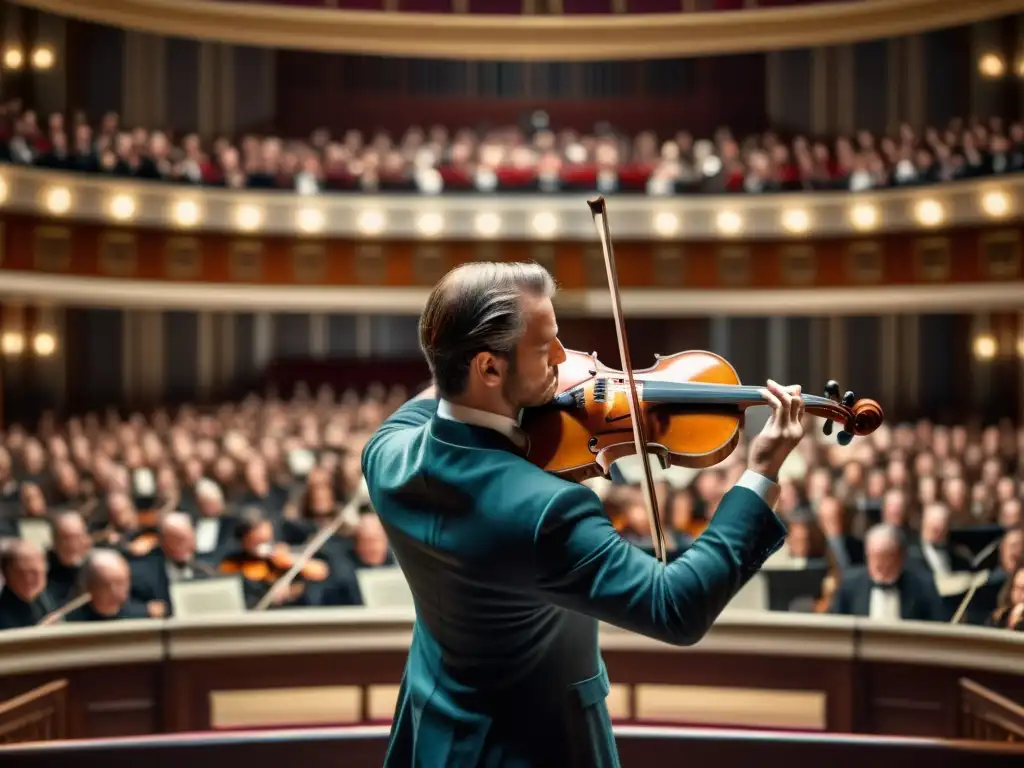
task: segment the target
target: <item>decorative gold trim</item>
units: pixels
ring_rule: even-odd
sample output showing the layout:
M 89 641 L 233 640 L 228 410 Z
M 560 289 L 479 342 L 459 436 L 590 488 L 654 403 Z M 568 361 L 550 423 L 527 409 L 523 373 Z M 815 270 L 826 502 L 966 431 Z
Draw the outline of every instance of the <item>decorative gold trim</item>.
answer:
M 848 247 L 846 268 L 848 275 L 852 281 L 863 284 L 880 283 L 884 274 L 884 265 L 883 250 L 881 244 L 876 241 L 859 241 L 851 243 Z
M 386 259 L 381 244 L 361 244 L 356 248 L 354 269 L 357 280 L 363 284 L 379 284 L 385 281 L 387 268 Z
M 168 278 L 185 280 L 198 278 L 202 271 L 202 241 L 198 238 L 187 236 L 173 236 L 166 240 L 164 251 L 164 271 Z
M 1014 279 L 1020 277 L 1021 257 L 1021 239 L 1019 231 L 1010 229 L 983 233 L 980 238 L 980 257 L 983 261 L 983 267 L 984 273 L 994 280 L 1005 280 Z M 1009 245 L 1012 249 L 1008 261 L 1004 264 L 992 261 L 990 254 L 990 250 L 993 245 Z
M 100 236 L 98 266 L 101 272 L 116 277 L 130 277 L 136 275 L 138 263 L 136 235 L 131 232 L 109 230 L 103 232 Z
M 244 282 L 257 282 L 261 279 L 263 271 L 263 245 L 261 241 L 255 240 L 240 240 L 230 242 L 229 278 L 233 281 Z
M 944 282 L 948 280 L 951 272 L 951 244 L 949 238 L 945 237 L 930 237 L 915 239 L 915 267 L 918 278 L 928 282 Z
M 327 270 L 327 257 L 326 246 L 322 243 L 299 242 L 292 245 L 292 264 L 294 277 L 297 282 L 314 284 L 320 282 L 325 278 Z
M 415 279 L 419 284 L 432 286 L 444 275 L 446 268 L 445 250 L 440 245 L 433 244 L 429 245 L 420 245 L 415 248 L 413 254 L 413 266 Z
M 809 285 L 814 283 L 817 275 L 817 260 L 814 246 L 807 244 L 795 244 L 782 247 L 780 254 L 780 266 L 782 281 L 789 285 Z
M 685 283 L 686 273 L 686 262 L 684 250 L 681 245 L 667 245 L 654 248 L 653 259 L 654 283 L 663 287 L 675 287 Z
M 716 253 L 716 263 L 720 282 L 724 285 L 737 286 L 749 284 L 752 277 L 752 261 L 749 247 L 740 245 L 721 246 Z
M 456 14 L 441 18 L 434 14 L 400 13 L 293 8 L 259 4 L 238 4 L 205 0 L 21 0 L 20 4 L 54 14 L 154 34 L 192 38 L 230 44 L 325 51 L 485 60 L 613 60 L 676 56 L 684 57 L 831 45 L 898 36 L 967 24 L 1020 12 L 1021 0 L 973 0 L 967 3 L 944 0 L 868 0 L 802 7 L 699 13 L 582 15 L 578 17 L 529 15 L 516 16 Z
M 34 230 L 33 247 L 33 260 L 34 268 L 41 271 L 54 272 L 60 272 L 67 271 L 70 266 L 71 252 L 71 231 L 68 227 L 58 226 L 39 226 Z M 60 247 L 60 253 L 50 249 L 54 247 Z

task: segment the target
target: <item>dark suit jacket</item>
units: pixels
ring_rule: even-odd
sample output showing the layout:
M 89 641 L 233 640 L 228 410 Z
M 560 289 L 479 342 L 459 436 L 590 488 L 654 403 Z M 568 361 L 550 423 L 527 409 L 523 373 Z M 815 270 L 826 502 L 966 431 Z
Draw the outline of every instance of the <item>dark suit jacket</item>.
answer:
M 619 765 L 606 702 L 610 684 L 598 647 L 598 619 L 678 646 L 697 643 L 727 604 L 785 538 L 785 527 L 755 492 L 736 487 L 724 497 L 712 523 L 691 549 L 666 566 L 619 537 L 592 490 L 548 474 L 526 461 L 509 440 L 496 431 L 438 418 L 436 400 L 408 402 L 386 421 L 367 444 L 361 459 L 371 498 L 413 592 L 417 617 L 394 718 L 386 761 L 387 768 L 543 766 L 600 768 Z
M 167 573 L 167 560 L 162 549 L 158 547 L 147 555 L 131 562 L 131 598 L 144 605 L 156 599 L 163 602 L 168 606 L 168 615 L 174 615 L 170 597 L 170 580 Z M 197 557 L 192 569 L 194 579 L 201 579 L 216 575 L 211 566 L 202 559 Z
M 34 626 L 40 620 L 60 605 L 55 604 L 45 590 L 37 599 L 28 604 L 8 588 L 4 588 L 0 594 L 0 630 L 7 629 L 15 629 Z
M 900 596 L 901 618 L 908 620 L 937 621 L 946 621 L 949 617 L 941 599 L 927 571 L 921 567 L 908 564 L 896 584 Z M 843 575 L 842 582 L 834 597 L 830 609 L 832 613 L 865 617 L 869 615 L 872 583 L 866 568 L 862 567 L 849 570 Z

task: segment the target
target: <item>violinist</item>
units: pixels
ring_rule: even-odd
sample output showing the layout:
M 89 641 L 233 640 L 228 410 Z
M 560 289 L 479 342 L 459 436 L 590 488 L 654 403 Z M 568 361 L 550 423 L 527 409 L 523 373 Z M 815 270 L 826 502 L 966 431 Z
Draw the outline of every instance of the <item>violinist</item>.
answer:
M 143 539 L 137 546 L 140 550 L 150 545 L 154 532 L 151 528 L 142 526 L 137 509 L 128 493 L 121 491 L 114 491 L 108 494 L 106 503 L 107 519 L 102 523 L 97 524 L 93 532 L 94 543 L 100 546 L 112 547 L 131 555 L 131 545 L 138 539 Z
M 1014 630 L 1024 632 L 1024 566 L 1017 569 L 1005 582 L 997 599 L 997 606 L 995 610 L 986 622 L 987 626 Z
M 172 512 L 165 515 L 160 524 L 159 533 L 159 545 L 148 554 L 132 562 L 132 579 L 131 596 L 137 601 L 148 605 L 159 604 L 159 608 L 154 606 L 153 610 L 158 610 L 169 616 L 173 614 L 170 597 L 170 585 L 175 582 L 206 578 L 217 574 L 212 564 L 196 556 L 196 546 L 195 532 L 190 517 L 184 512 Z
M 773 415 L 748 448 L 748 469 L 722 498 L 706 530 L 687 551 L 667 565 L 621 538 L 592 490 L 544 470 L 526 457 L 543 448 L 523 428 L 522 414 L 551 402 L 560 389 L 560 367 L 566 360 L 552 303 L 555 287 L 549 272 L 536 264 L 476 262 L 453 269 L 432 289 L 420 321 L 420 341 L 435 385 L 390 416 L 367 443 L 361 460 L 371 499 L 415 597 L 417 617 L 385 762 L 387 768 L 410 768 L 415 765 L 501 765 L 616 766 L 618 759 L 606 703 L 610 683 L 597 645 L 599 620 L 675 645 L 692 645 L 702 638 L 731 599 L 783 542 L 785 527 L 774 513 L 779 468 L 803 436 L 804 403 L 799 388 L 770 383 L 753 395 L 771 406 Z
M 249 507 L 241 512 L 235 531 L 238 546 L 222 559 L 218 567 L 219 572 L 225 574 L 238 574 L 242 576 L 247 607 L 251 608 L 257 605 L 278 580 L 291 568 L 295 560 L 287 543 L 277 542 L 273 523 L 259 507 Z M 329 569 L 323 560 L 311 559 L 302 569 L 293 583 L 275 596 L 274 603 L 277 607 L 322 605 L 323 584 L 329 574 Z

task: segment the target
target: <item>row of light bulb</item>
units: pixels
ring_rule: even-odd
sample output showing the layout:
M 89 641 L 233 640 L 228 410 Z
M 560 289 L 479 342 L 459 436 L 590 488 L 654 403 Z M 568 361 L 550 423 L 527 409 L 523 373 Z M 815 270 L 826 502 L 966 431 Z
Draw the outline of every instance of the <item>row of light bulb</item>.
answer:
M 55 54 L 52 48 L 45 46 L 34 48 L 30 55 L 29 60 L 32 69 L 47 70 L 52 68 L 55 63 Z M 6 48 L 3 54 L 3 67 L 9 70 L 21 70 L 25 64 L 25 54 L 18 48 Z
M 974 355 L 977 359 L 984 360 L 992 360 L 999 354 L 999 344 L 995 336 L 991 334 L 985 333 L 979 335 L 974 338 L 972 347 Z M 1022 358 L 1024 358 L 1024 337 L 1017 339 L 1016 346 L 1016 353 Z
M 914 207 L 914 217 L 922 227 L 938 227 L 946 221 L 948 211 L 940 201 L 931 198 L 918 201 Z M 848 210 L 849 223 L 858 231 L 869 231 L 878 227 L 881 221 L 879 206 L 869 203 L 855 203 Z M 782 209 L 779 220 L 781 227 L 790 234 L 803 235 L 813 228 L 812 214 L 805 208 Z M 264 223 L 264 212 L 261 207 L 250 204 L 240 204 L 233 209 L 233 223 L 238 230 L 246 232 L 258 231 Z M 1007 217 L 1013 209 L 1011 198 L 1003 191 L 990 191 L 980 195 L 980 206 L 985 215 L 995 219 Z M 201 208 L 194 200 L 182 199 L 172 204 L 171 217 L 175 225 L 184 228 L 196 226 L 202 218 Z M 125 193 L 110 197 L 106 212 L 116 221 L 130 221 L 136 214 L 137 206 L 135 198 Z M 52 215 L 64 215 L 70 211 L 73 203 L 68 187 L 53 187 L 44 194 L 44 205 Z M 324 230 L 325 215 L 318 207 L 301 208 L 296 215 L 296 226 L 303 233 L 316 233 Z M 733 236 L 741 233 L 745 225 L 743 214 L 726 208 L 715 215 L 715 227 L 722 235 Z M 357 226 L 360 233 L 367 236 L 379 235 L 386 229 L 387 217 L 383 211 L 367 210 L 358 215 Z M 420 214 L 416 222 L 417 231 L 424 237 L 437 237 L 443 233 L 445 226 L 444 216 L 436 211 Z M 681 228 L 681 218 L 673 212 L 664 211 L 654 214 L 652 224 L 656 233 L 665 238 L 677 235 Z M 474 219 L 474 230 L 482 237 L 495 237 L 501 229 L 501 217 L 495 212 L 481 212 Z M 539 237 L 552 237 L 558 232 L 558 218 L 550 212 L 540 212 L 532 218 L 531 227 Z
M 24 354 L 27 344 L 25 334 L 14 331 L 8 331 L 0 335 L 0 351 L 6 357 L 16 357 Z M 55 353 L 57 346 L 57 340 L 53 333 L 39 332 L 34 335 L 31 340 L 31 347 L 37 357 L 49 357 Z

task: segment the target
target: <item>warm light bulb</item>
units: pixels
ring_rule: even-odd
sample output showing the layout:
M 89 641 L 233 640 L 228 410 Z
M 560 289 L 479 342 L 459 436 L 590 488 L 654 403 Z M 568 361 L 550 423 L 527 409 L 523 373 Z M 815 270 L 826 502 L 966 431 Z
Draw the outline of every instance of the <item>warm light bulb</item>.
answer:
M 71 206 L 71 195 L 69 190 L 65 187 L 54 187 L 47 192 L 46 197 L 46 206 L 49 211 L 56 215 L 61 215 L 67 213 Z
M 111 216 L 118 220 L 127 220 L 133 217 L 135 210 L 135 201 L 130 195 L 117 195 L 111 200 L 110 209 Z
M 733 235 L 739 233 L 743 225 L 742 217 L 737 213 L 733 211 L 721 211 L 716 218 L 716 223 L 717 227 L 722 234 Z
M 56 350 L 56 338 L 52 333 L 42 332 L 36 334 L 33 340 L 33 348 L 37 356 L 46 357 L 53 355 Z
M 655 216 L 653 224 L 656 232 L 663 237 L 669 237 L 675 235 L 679 228 L 679 219 L 676 214 L 669 212 L 660 212 Z
M 982 334 L 975 338 L 973 346 L 975 356 L 979 359 L 984 360 L 989 360 L 995 357 L 997 350 L 997 343 L 995 337 L 990 334 Z
M 197 224 L 200 217 L 200 213 L 198 205 L 194 201 L 188 200 L 181 200 L 176 203 L 173 210 L 173 219 L 178 226 L 185 227 L 191 227 Z
M 49 69 L 54 65 L 55 57 L 53 50 L 51 48 L 43 46 L 35 49 L 32 53 L 32 65 L 34 69 L 45 70 Z

